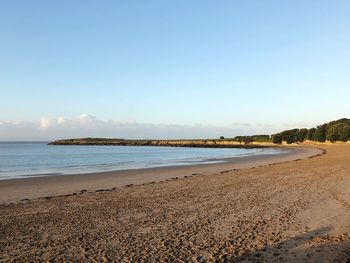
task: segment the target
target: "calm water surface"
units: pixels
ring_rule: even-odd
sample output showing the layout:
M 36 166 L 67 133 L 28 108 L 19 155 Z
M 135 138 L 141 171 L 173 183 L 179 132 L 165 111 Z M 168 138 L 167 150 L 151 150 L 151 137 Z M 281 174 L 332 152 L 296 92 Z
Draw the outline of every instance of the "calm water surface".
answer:
M 217 162 L 221 162 L 223 158 L 259 154 L 280 154 L 281 150 L 268 148 L 263 149 L 195 148 L 163 147 L 152 147 L 144 146 L 140 147 L 122 146 L 49 146 L 45 143 L 0 143 L 0 180 L 6 179 L 62 174 L 73 174 L 99 172 L 152 167 L 186 165 Z

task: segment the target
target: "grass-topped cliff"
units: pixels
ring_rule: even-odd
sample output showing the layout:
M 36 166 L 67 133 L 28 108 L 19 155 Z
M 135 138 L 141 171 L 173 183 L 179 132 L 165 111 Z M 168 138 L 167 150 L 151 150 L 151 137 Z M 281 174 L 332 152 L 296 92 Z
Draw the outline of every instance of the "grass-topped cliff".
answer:
M 270 146 L 284 142 L 288 144 L 302 142 L 306 140 L 312 141 L 323 142 L 327 141 L 332 142 L 341 141 L 346 142 L 350 140 L 350 119 L 343 118 L 341 119 L 320 125 L 314 128 L 308 129 L 307 128 L 286 130 L 272 135 L 261 135 L 241 136 L 237 136 L 233 138 L 225 138 L 222 136 L 218 139 L 179 140 L 131 140 L 119 139 L 97 138 L 83 138 L 59 140 L 49 143 L 51 145 L 105 145 L 128 146 L 163 146 L 186 147 L 261 147 Z
M 218 147 L 223 148 L 228 147 L 226 148 L 257 147 L 264 147 L 268 145 L 257 145 L 253 143 L 246 143 L 237 141 L 233 139 L 214 139 L 192 140 L 130 140 L 118 139 L 96 138 L 78 138 L 76 139 L 67 139 L 54 141 L 48 144 L 51 145 L 100 145 L 123 146 L 160 146 L 183 147 L 209 147 L 213 148 Z

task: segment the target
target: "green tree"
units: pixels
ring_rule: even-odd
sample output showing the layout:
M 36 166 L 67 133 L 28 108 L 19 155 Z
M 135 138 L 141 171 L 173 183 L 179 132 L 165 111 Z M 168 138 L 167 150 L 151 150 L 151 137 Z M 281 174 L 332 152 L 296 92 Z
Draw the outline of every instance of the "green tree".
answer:
M 250 136 L 244 136 L 243 140 L 244 144 L 248 144 L 254 141 L 253 140 Z
M 270 140 L 270 136 L 268 135 L 251 135 L 253 136 L 249 136 L 251 137 L 253 141 L 260 142 L 269 142 Z
M 326 140 L 326 136 L 327 124 L 323 124 L 323 125 L 318 126 L 315 132 L 314 136 L 314 140 L 320 142 L 325 142 Z
M 316 128 L 312 128 L 308 130 L 306 135 L 306 139 L 312 141 L 316 140 L 315 139 L 315 136 Z
M 279 134 L 276 134 L 272 135 L 272 142 L 276 144 L 281 144 L 282 142 L 282 136 Z
M 308 130 L 304 128 L 305 129 L 300 129 L 300 130 L 296 132 L 295 136 L 297 137 L 295 138 L 297 142 L 303 142 L 306 138 L 306 137 Z
M 342 131 L 342 132 L 339 137 L 339 140 L 345 142 L 349 141 L 350 139 L 350 125 L 346 126 L 345 126 Z
M 350 139 L 349 135 L 350 131 L 350 126 L 348 123 L 340 122 L 335 122 L 337 123 L 332 123 L 334 124 L 329 126 L 327 130 L 326 135 L 327 140 L 331 141 L 332 142 L 339 141 L 343 141 L 345 142 L 349 140 Z

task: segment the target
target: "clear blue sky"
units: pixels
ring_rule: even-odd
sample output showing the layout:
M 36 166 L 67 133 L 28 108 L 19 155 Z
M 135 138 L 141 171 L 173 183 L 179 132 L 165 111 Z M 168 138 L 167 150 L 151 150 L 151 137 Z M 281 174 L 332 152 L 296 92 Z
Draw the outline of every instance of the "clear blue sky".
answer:
M 311 125 L 350 115 L 350 1 L 344 1 L 127 1 L 12 1 L 0 1 L 0 121 L 14 122 L 19 120 L 30 123 L 39 122 L 41 118 L 75 118 L 84 112 L 100 120 L 127 123 L 131 120 L 139 123 L 158 124 L 194 125 L 199 124 L 223 127 L 236 123 L 278 125 L 303 123 Z

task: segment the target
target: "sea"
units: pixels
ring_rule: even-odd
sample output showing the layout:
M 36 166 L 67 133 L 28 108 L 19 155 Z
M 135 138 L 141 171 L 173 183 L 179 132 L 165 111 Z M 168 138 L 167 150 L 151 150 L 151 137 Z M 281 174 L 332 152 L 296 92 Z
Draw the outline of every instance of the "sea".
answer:
M 177 147 L 130 146 L 69 146 L 47 145 L 47 142 L 0 142 L 0 180 L 45 176 L 75 174 L 102 172 L 157 167 L 177 166 L 223 162 L 225 158 L 265 154 L 280 154 L 281 150 L 273 148 L 258 148 L 254 149 L 232 148 L 199 148 Z

